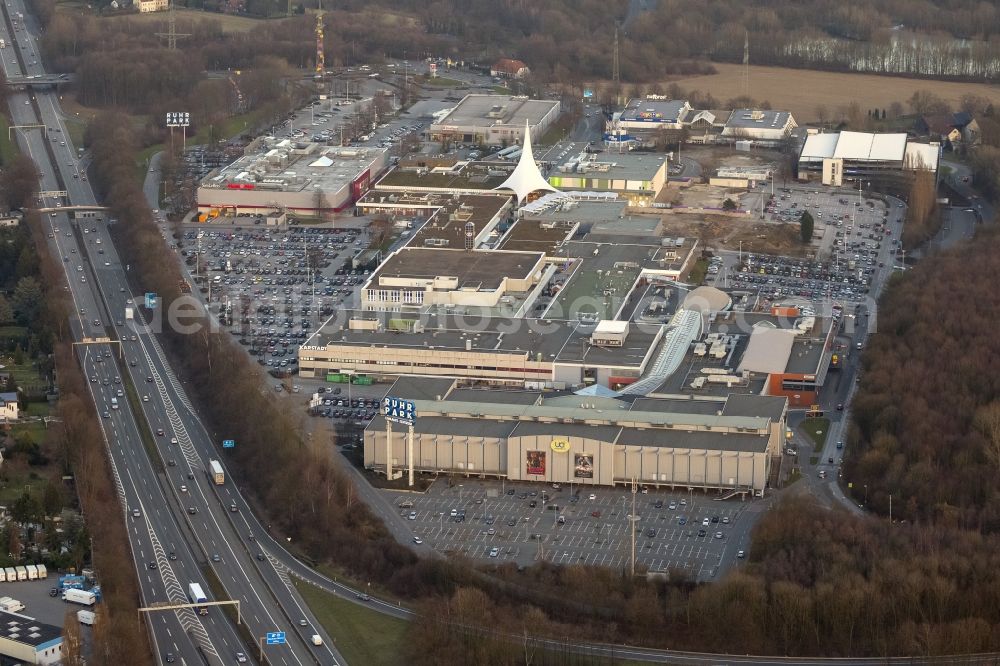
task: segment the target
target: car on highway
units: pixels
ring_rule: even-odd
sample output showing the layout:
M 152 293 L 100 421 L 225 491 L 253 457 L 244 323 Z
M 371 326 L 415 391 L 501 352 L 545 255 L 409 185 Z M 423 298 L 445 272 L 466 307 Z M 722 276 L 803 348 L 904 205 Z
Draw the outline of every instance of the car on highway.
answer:
M 156 435 L 159 436 L 164 436 L 165 434 L 164 430 L 162 428 L 158 428 L 156 431 Z
M 149 402 L 149 396 L 144 394 L 142 397 L 142 401 L 145 402 Z
M 245 654 L 241 652 L 237 652 L 236 655 L 236 659 L 238 663 L 247 663 L 247 658 Z
M 187 510 L 190 515 L 194 515 L 198 513 L 197 507 L 192 506 L 187 508 Z
M 740 559 L 744 559 L 745 557 L 745 551 L 743 550 L 739 550 L 737 553 L 737 558 Z
M 261 552 L 257 553 L 256 558 L 259 561 L 264 561 L 265 557 Z
M 221 562 L 221 557 L 217 554 L 212 554 L 211 558 L 213 562 Z
M 166 663 L 173 663 L 177 660 L 174 654 L 170 652 L 167 652 L 164 658 Z

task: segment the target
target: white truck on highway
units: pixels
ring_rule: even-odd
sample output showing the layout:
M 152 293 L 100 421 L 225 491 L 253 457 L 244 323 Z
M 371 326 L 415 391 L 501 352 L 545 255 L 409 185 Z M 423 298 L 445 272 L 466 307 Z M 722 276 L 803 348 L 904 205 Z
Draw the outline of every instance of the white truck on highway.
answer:
M 193 582 L 189 584 L 189 601 L 194 604 L 207 602 L 207 598 L 204 593 L 200 585 L 200 584 Z M 198 607 L 197 612 L 201 615 L 207 615 L 208 611 L 207 607 Z
M 1 38 L 0 39 L 0 48 L 6 48 L 6 43 L 5 39 Z
M 93 606 L 96 602 L 96 595 L 91 591 L 76 589 L 67 589 L 63 591 L 62 600 L 87 606 Z
M 223 469 L 218 460 L 212 459 L 210 461 L 210 472 L 213 482 L 217 485 L 223 485 L 225 482 L 225 477 Z

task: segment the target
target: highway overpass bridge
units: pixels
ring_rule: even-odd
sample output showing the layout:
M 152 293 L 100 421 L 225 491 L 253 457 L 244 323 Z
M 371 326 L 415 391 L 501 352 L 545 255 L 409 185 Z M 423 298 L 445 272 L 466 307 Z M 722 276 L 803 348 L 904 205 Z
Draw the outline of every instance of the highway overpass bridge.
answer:
M 37 88 L 57 86 L 73 82 L 75 75 L 71 74 L 41 74 L 43 75 L 11 76 L 7 78 L 8 87 L 20 89 L 39 87 Z

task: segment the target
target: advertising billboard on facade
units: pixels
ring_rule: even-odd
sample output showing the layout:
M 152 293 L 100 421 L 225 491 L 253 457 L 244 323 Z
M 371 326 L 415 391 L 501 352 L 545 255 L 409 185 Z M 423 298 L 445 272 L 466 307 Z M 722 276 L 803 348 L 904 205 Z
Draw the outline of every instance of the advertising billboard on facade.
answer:
M 574 476 L 577 478 L 593 478 L 593 455 L 579 453 L 574 455 Z
M 526 453 L 526 474 L 531 475 L 545 475 L 546 471 L 546 452 L 535 450 L 528 450 Z

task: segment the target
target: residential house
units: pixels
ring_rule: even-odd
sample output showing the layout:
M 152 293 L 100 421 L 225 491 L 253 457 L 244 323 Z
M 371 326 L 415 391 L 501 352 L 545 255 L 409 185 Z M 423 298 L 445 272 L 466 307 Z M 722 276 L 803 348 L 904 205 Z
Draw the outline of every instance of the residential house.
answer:
M 146 13 L 162 11 L 166 11 L 168 8 L 168 0 L 136 0 L 135 5 L 140 13 Z
M 18 396 L 16 392 L 10 392 L 6 393 L 0 393 L 0 421 L 16 421 L 19 417 L 19 413 Z
M 965 145 L 970 146 L 978 145 L 981 141 L 981 130 L 977 121 L 969 112 L 958 112 L 953 115 L 953 121 L 956 128 L 960 130 L 962 137 L 962 141 Z
M 943 114 L 923 116 L 918 117 L 914 124 L 914 130 L 918 136 L 927 136 L 934 140 L 939 140 L 955 145 L 964 144 L 968 146 L 976 145 L 982 140 L 979 126 L 975 119 L 968 112 L 959 112 L 952 114 Z
M 525 63 L 519 60 L 503 58 L 499 60 L 491 66 L 491 76 L 503 78 L 517 79 L 521 79 L 530 74 L 530 70 Z
M 915 123 L 914 128 L 919 136 L 928 136 L 935 140 L 939 139 L 944 142 L 948 142 L 953 144 L 961 141 L 961 134 L 960 130 L 956 128 L 953 122 L 953 118 L 951 114 L 937 114 L 935 115 L 926 115 L 918 117 Z

